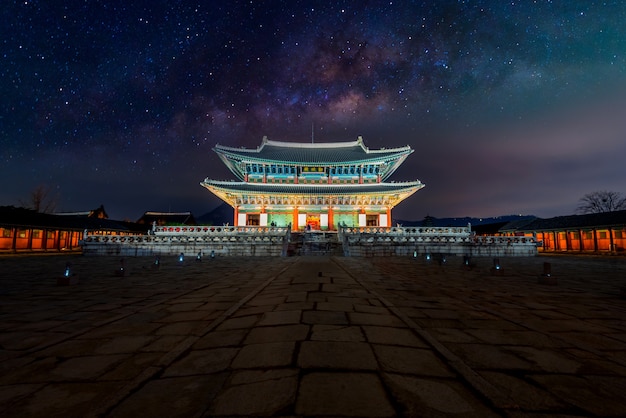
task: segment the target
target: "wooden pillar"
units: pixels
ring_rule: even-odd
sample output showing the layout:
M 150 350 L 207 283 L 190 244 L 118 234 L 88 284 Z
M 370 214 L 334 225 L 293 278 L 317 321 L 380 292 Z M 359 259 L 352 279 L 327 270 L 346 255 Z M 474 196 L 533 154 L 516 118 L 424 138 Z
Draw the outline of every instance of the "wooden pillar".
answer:
M 597 231 L 594 227 L 593 232 L 594 250 L 596 253 L 598 250 Z
M 611 252 L 615 251 L 614 241 L 613 236 L 613 229 L 609 227 L 608 231 L 609 235 L 610 244 L 609 249 Z
M 391 207 L 388 206 L 386 211 L 387 213 L 387 226 L 390 227 L 394 225 L 392 225 L 391 212 Z
M 238 207 L 236 204 L 234 207 L 234 220 L 233 225 L 235 226 L 239 226 L 238 223 L 239 216 L 238 218 L 239 212 Z
M 582 230 L 578 230 L 579 238 L 579 250 L 581 253 L 584 249 L 583 231 Z
M 359 184 L 363 184 L 363 165 L 360 166 L 359 175 Z
M 16 227 L 12 228 L 12 242 L 11 249 L 14 253 L 16 250 L 16 245 L 17 241 L 18 229 L 19 228 Z
M 47 229 L 43 229 L 42 232 L 43 236 L 42 237 L 41 249 L 43 250 L 47 250 L 47 239 L 48 231 Z
M 568 253 L 571 249 L 570 240 L 570 231 L 566 230 L 565 231 L 565 249 Z
M 28 235 L 27 240 L 27 248 L 28 250 L 32 250 L 33 238 L 33 229 L 31 228 L 27 230 Z
M 557 251 L 559 246 L 558 235 L 556 231 L 553 231 L 554 245 L 554 249 L 555 253 Z

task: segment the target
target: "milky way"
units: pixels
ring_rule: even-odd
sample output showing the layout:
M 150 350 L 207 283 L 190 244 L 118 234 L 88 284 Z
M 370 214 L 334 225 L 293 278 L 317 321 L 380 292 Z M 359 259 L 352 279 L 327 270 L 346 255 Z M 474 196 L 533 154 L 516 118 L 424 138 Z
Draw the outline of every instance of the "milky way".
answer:
M 610 189 L 624 193 L 625 101 L 621 98 L 626 82 L 626 3 L 619 1 L 488 1 L 376 2 L 264 1 L 202 2 L 142 0 L 136 1 L 9 2 L 0 7 L 2 22 L 0 52 L 0 173 L 5 184 L 0 192 L 0 205 L 27 203 L 29 193 L 41 184 L 53 191 L 58 210 L 87 210 L 103 204 L 111 217 L 137 219 L 145 210 L 190 210 L 199 216 L 219 203 L 198 184 L 203 178 L 233 178 L 210 149 L 216 144 L 256 147 L 264 135 L 280 141 L 349 141 L 361 134 L 369 148 L 411 145 L 416 151 L 396 174 L 397 180 L 421 179 L 427 186 L 393 212 L 404 219 L 420 219 L 424 216 L 489 216 L 518 213 L 552 216 L 572 213 L 580 197 L 591 190 Z

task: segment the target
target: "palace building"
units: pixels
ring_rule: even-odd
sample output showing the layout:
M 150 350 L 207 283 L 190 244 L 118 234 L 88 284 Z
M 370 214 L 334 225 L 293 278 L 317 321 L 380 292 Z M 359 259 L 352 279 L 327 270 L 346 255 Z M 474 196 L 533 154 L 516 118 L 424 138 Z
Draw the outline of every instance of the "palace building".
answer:
M 206 179 L 200 184 L 234 208 L 234 226 L 291 226 L 292 230 L 337 230 L 339 225 L 354 227 L 378 226 L 383 227 L 392 226 L 391 210 L 425 185 L 418 180 L 402 182 L 387 182 L 387 180 L 414 150 L 408 146 L 396 148 L 371 150 L 364 145 L 361 136 L 356 141 L 329 143 L 300 143 L 273 141 L 264 137 L 261 145 L 255 149 L 229 147 L 218 145 L 213 149 L 236 177 L 237 181 L 222 181 Z

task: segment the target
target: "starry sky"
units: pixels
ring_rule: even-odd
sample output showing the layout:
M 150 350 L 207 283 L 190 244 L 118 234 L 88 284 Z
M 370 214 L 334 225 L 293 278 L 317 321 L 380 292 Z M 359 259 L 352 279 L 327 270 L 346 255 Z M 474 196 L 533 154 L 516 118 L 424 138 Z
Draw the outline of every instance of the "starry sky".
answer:
M 264 136 L 280 141 L 315 142 L 353 141 L 361 134 L 368 148 L 410 146 L 415 150 L 391 180 L 420 180 L 427 185 L 393 211 L 395 219 L 419 220 L 428 215 L 437 217 L 490 216 L 518 214 L 546 217 L 573 214 L 582 195 L 597 190 L 626 191 L 626 1 L 581 0 L 302 1 L 188 1 L 160 0 L 80 1 L 8 0 L 0 5 L 0 206 L 28 203 L 33 190 L 43 185 L 59 211 L 85 211 L 103 204 L 111 219 L 137 220 L 145 211 L 190 211 L 198 217 L 221 203 L 199 184 L 205 177 L 224 180 L 234 178 L 212 150 L 215 145 L 257 147 Z

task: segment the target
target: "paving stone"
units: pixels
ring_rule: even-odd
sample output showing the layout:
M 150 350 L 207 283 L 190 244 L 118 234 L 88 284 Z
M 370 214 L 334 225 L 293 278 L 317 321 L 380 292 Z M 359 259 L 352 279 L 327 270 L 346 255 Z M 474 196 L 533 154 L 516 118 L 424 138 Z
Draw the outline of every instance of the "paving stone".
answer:
M 266 312 L 258 323 L 259 326 L 277 325 L 290 324 L 299 324 L 302 313 L 300 310 L 296 310 L 284 311 L 280 311 Z
M 359 312 L 377 314 L 390 315 L 391 313 L 390 312 L 387 308 L 378 306 L 365 305 L 359 304 L 355 304 L 354 306 L 354 310 L 355 312 Z
M 551 411 L 568 410 L 568 405 L 558 399 L 547 391 L 519 377 L 500 372 L 482 371 L 479 373 L 491 383 L 513 399 L 520 408 L 526 411 Z
M 31 395 L 21 399 L 14 403 L 6 416 L 10 417 L 14 416 L 22 418 L 35 417 L 66 417 L 70 416 L 79 417 L 88 416 L 93 407 L 104 397 L 113 394 L 119 387 L 119 382 L 83 382 L 79 383 L 53 383 L 45 386 Z
M 428 330 L 431 335 L 437 340 L 443 343 L 449 342 L 450 343 L 476 343 L 480 341 L 477 338 L 461 330 L 452 328 L 433 328 Z
M 566 353 L 561 353 L 551 350 L 543 348 L 539 349 L 532 347 L 526 347 L 514 346 L 512 347 L 508 347 L 508 350 L 518 355 L 522 358 L 536 365 L 536 370 L 541 371 L 554 373 L 575 374 L 578 372 L 582 365 L 583 364 L 572 358 Z
M 301 344 L 298 360 L 298 366 L 305 368 L 329 368 L 359 370 L 373 370 L 377 369 L 377 365 L 376 360 L 369 344 L 359 342 L 311 341 L 306 341 Z
M 15 384 L 13 385 L 2 386 L 2 390 L 0 390 L 0 414 L 6 417 L 11 416 L 11 412 L 10 405 L 16 402 L 21 398 L 25 398 L 32 397 L 37 392 L 41 390 L 44 386 L 44 384 Z
M 467 334 L 471 335 L 484 342 L 497 345 L 540 345 L 546 347 L 558 347 L 563 345 L 563 342 L 544 334 L 538 332 L 526 330 L 522 331 L 491 329 L 472 329 L 467 330 Z
M 385 345 L 374 345 L 373 347 L 382 371 L 412 374 L 428 376 L 453 377 L 455 376 L 437 356 L 431 350 Z
M 232 360 L 239 351 L 239 348 L 213 348 L 215 349 L 197 350 L 191 351 L 185 356 L 180 359 L 167 368 L 163 374 L 164 377 L 185 376 L 216 373 L 225 370 L 229 367 Z
M 361 326 L 369 342 L 379 344 L 388 344 L 402 346 L 427 348 L 428 346 L 424 341 L 413 333 L 411 329 L 407 328 L 377 327 L 379 326 Z
M 406 327 L 406 324 L 401 320 L 395 316 L 391 315 L 383 315 L 367 313 L 355 312 L 349 312 L 348 315 L 351 324 L 358 325 L 371 325 L 397 327 Z
M 348 320 L 345 312 L 321 311 L 304 311 L 302 318 L 302 322 L 308 324 L 316 324 L 339 325 L 348 325 Z
M 265 343 L 269 342 L 290 341 L 302 341 L 307 338 L 309 331 L 309 325 L 298 324 L 296 325 L 289 325 L 266 327 L 254 327 L 249 333 L 244 342 L 246 344 Z
M 202 350 L 202 349 L 219 347 L 238 346 L 244 339 L 249 332 L 249 329 L 239 329 L 220 331 L 213 331 L 202 337 L 193 345 L 194 349 Z
M 136 336 L 126 336 L 116 337 L 109 340 L 98 346 L 94 351 L 97 354 L 107 354 L 130 353 L 136 352 L 156 339 L 157 337 L 154 336 L 138 335 Z
M 257 297 L 252 300 L 248 302 L 248 305 L 253 306 L 267 306 L 278 305 L 284 302 L 286 297 L 284 296 L 280 296 L 278 297 L 273 297 L 267 298 Z
M 287 366 L 291 364 L 295 347 L 295 342 L 270 342 L 272 343 L 254 344 L 245 345 L 240 351 L 232 363 L 232 368 L 236 369 L 247 368 L 256 368 L 279 367 Z
M 107 416 L 116 417 L 144 416 L 149 417 L 184 417 L 199 416 L 204 413 L 207 407 L 217 395 L 229 373 L 220 373 L 198 376 L 164 378 L 150 381 L 132 396 L 127 398 Z
M 354 311 L 354 305 L 349 301 L 345 301 L 343 302 L 336 302 L 332 303 L 328 302 L 318 302 L 316 305 L 316 309 L 319 311 L 340 311 L 347 312 Z
M 287 377 L 297 377 L 299 373 L 299 369 L 293 368 L 276 368 L 278 369 L 260 370 L 242 370 L 233 372 L 228 383 L 231 385 L 236 385 L 253 383 L 258 382 L 274 380 Z
M 528 370 L 533 370 L 533 364 L 515 355 L 504 347 L 498 346 L 493 346 L 486 344 L 447 344 L 446 347 L 456 354 L 466 363 L 471 367 L 481 369 L 504 369 L 509 370 L 513 369 Z
M 259 321 L 260 315 L 251 315 L 249 316 L 239 317 L 228 319 L 221 323 L 217 328 L 218 331 L 235 329 L 248 328 L 253 326 Z
M 396 414 L 377 375 L 366 373 L 311 373 L 304 376 L 300 383 L 295 411 L 297 415 L 310 416 L 348 416 L 371 417 L 390 417 Z
M 529 378 L 536 382 L 543 388 L 564 402 L 574 405 L 581 409 L 591 416 L 623 416 L 626 409 L 623 396 L 618 396 L 602 387 L 593 384 L 593 382 L 583 377 L 567 375 L 550 374 L 552 375 L 530 375 Z
M 188 311 L 186 312 L 176 312 L 169 315 L 161 319 L 160 318 L 160 322 L 170 323 L 177 322 L 185 322 L 206 320 L 208 315 L 207 316 L 207 311 Z
M 170 312 L 180 312 L 197 311 L 199 307 L 203 305 L 203 303 L 199 302 L 192 303 L 188 302 L 182 302 L 180 303 L 174 303 L 170 304 L 165 308 Z
M 140 257 L 128 261 L 132 275 L 119 280 L 110 276 L 120 259 L 60 255 L 53 257 L 4 257 L 0 280 L 3 289 L 3 313 L 0 329 L 0 415 L 9 416 L 84 416 L 106 400 L 105 410 L 123 416 L 150 411 L 150 404 L 156 404 L 154 416 L 179 402 L 182 416 L 211 416 L 219 394 L 223 410 L 238 413 L 225 399 L 238 399 L 257 389 L 270 393 L 274 382 L 288 379 L 288 400 L 276 401 L 268 415 L 299 416 L 297 392 L 310 386 L 307 375 L 357 375 L 383 379 L 382 402 L 395 408 L 397 416 L 449 416 L 456 407 L 462 416 L 489 416 L 493 412 L 479 400 L 489 398 L 480 384 L 451 372 L 444 377 L 424 366 L 439 363 L 443 357 L 415 342 L 407 324 L 395 317 L 375 294 L 382 296 L 434 338 L 434 348 L 455 353 L 459 361 L 450 363 L 471 376 L 476 372 L 511 402 L 497 412 L 510 416 L 621 416 L 626 408 L 626 323 L 616 284 L 626 273 L 626 265 L 621 258 L 548 256 L 506 260 L 507 277 L 490 277 L 491 260 L 477 260 L 475 270 L 429 267 L 406 258 L 219 258 L 207 272 L 207 264 L 179 266 L 163 264 L 161 271 L 136 271 L 131 263 L 152 263 Z M 62 268 L 68 258 L 82 269 L 80 286 L 58 288 L 41 282 L 41 275 L 33 268 L 59 263 Z M 286 271 L 209 333 L 201 336 L 212 322 L 285 267 Z M 547 257 L 559 272 L 559 287 L 537 286 L 536 277 Z M 191 381 L 211 377 L 220 384 L 210 389 L 208 380 L 197 389 L 202 396 L 176 391 Z M 280 311 L 303 311 L 298 322 L 270 326 Z M 338 312 L 349 324 L 325 324 Z M 142 393 L 159 380 L 179 381 L 167 384 Z M 330 401 L 338 393 L 325 378 L 318 381 L 331 387 Z M 348 415 L 356 413 L 335 409 L 327 415 Z M 20 279 L 7 281 L 6 270 Z M 422 364 L 427 352 L 435 357 Z M 252 406 L 241 414 L 252 415 Z M 269 325 L 258 326 L 263 317 Z M 369 409 L 361 416 L 375 415 Z M 359 278 L 359 285 L 347 271 Z M 292 283 L 303 279 L 313 283 Z M 324 406 L 316 405 L 321 416 Z M 289 346 L 265 346 L 284 343 Z
M 190 322 L 178 322 L 164 325 L 155 332 L 158 335 L 172 335 L 176 336 L 199 335 L 206 326 L 208 322 L 204 321 L 192 321 Z
M 293 292 L 293 291 L 288 294 L 288 295 L 286 299 L 286 302 L 305 302 L 307 299 L 307 292 L 305 291 Z
M 330 277 L 299 277 L 293 279 L 292 284 L 324 284 L 332 282 Z
M 209 410 L 209 416 L 223 415 L 228 416 L 270 416 L 277 415 L 291 405 L 295 399 L 298 382 L 297 376 L 289 376 L 287 377 L 258 381 L 246 384 L 241 384 L 229 387 L 222 391 L 212 404 Z
M 125 381 L 130 380 L 141 374 L 144 370 L 157 363 L 164 353 L 138 353 L 125 359 L 120 363 L 115 366 L 115 368 L 107 372 L 98 379 L 101 381 L 107 381 L 111 380 L 120 381 Z
M 180 335 L 166 335 L 157 337 L 154 341 L 147 345 L 141 348 L 141 351 L 150 352 L 165 352 L 169 351 L 173 349 L 182 341 L 187 337 Z
M 400 416 L 423 416 L 442 417 L 453 416 L 476 417 L 499 417 L 500 415 L 493 412 L 470 392 L 456 381 L 431 379 L 426 378 L 384 373 L 383 378 L 400 408 Z
M 128 357 L 128 355 L 120 355 L 109 355 L 87 356 L 70 358 L 59 363 L 52 371 L 52 375 L 59 379 L 95 380 L 107 371 L 112 369 L 116 365 Z
M 319 324 L 317 325 L 313 325 L 312 332 L 310 339 L 316 341 L 337 341 L 360 342 L 365 341 L 365 338 L 359 326 L 327 325 Z

